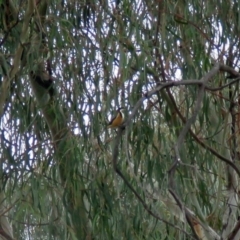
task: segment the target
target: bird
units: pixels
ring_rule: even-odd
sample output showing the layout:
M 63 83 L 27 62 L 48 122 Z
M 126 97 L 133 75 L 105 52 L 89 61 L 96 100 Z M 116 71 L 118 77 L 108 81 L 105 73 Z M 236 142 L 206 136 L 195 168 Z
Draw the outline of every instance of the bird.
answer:
M 123 110 L 125 108 L 118 108 L 117 113 L 117 115 L 113 118 L 112 119 L 107 126 L 107 128 L 116 128 L 120 126 L 121 126 L 121 125 L 124 121 L 125 120 L 125 116 Z

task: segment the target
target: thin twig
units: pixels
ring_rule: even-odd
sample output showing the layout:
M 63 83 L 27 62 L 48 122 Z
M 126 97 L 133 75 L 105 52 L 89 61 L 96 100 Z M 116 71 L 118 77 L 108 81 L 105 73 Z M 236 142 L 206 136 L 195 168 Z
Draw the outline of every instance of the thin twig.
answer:
M 224 85 L 219 87 L 213 88 L 207 86 L 204 88 L 210 91 L 218 91 L 223 89 L 237 82 L 239 82 L 240 78 L 240 77 L 237 77 L 237 78 Z

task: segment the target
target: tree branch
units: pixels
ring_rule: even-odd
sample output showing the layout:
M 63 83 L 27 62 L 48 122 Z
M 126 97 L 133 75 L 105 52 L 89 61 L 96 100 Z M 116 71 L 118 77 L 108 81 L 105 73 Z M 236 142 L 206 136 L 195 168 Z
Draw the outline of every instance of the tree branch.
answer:
M 225 65 L 221 65 L 217 63 L 210 72 L 205 75 L 201 80 L 187 80 L 175 82 L 167 82 L 159 85 L 154 89 L 150 91 L 138 100 L 130 115 L 126 121 L 119 130 L 114 144 L 113 153 L 112 157 L 113 167 L 116 172 L 123 180 L 128 187 L 134 194 L 142 204 L 145 209 L 150 214 L 160 221 L 168 223 L 150 210 L 147 205 L 141 197 L 128 181 L 117 166 L 118 150 L 119 143 L 122 136 L 124 127 L 129 126 L 132 120 L 135 116 L 137 112 L 144 100 L 159 92 L 161 90 L 168 87 L 183 85 L 200 85 L 199 93 L 195 102 L 195 105 L 192 117 L 185 121 L 185 125 L 179 135 L 175 147 L 176 159 L 169 171 L 170 179 L 173 184 L 173 178 L 177 163 L 180 161 L 180 157 L 179 150 L 183 143 L 183 141 L 188 131 L 196 137 L 191 130 L 191 126 L 195 121 L 198 114 L 201 108 L 200 108 L 204 95 L 204 91 L 206 87 L 207 82 L 213 77 L 217 74 L 220 69 L 229 72 L 234 73 L 234 70 Z M 240 176 L 240 172 L 238 168 L 229 160 L 224 158 L 213 150 L 205 145 L 203 146 L 207 148 L 213 152 L 221 159 L 230 165 Z M 170 185 L 169 191 L 173 192 L 172 187 L 174 185 Z M 227 85 L 232 84 L 238 80 L 235 79 Z M 189 223 L 192 228 L 194 227 Z M 200 145 L 203 145 L 202 141 Z

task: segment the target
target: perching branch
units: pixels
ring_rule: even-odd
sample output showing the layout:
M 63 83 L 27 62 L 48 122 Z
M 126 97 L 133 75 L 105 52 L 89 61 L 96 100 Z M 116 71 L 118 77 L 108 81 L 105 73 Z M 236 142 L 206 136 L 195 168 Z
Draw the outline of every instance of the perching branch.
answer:
M 195 120 L 198 113 L 200 109 L 199 107 L 201 103 L 201 99 L 203 98 L 203 93 L 205 88 L 212 90 L 208 87 L 206 87 L 207 82 L 221 70 L 229 73 L 235 76 L 240 76 L 240 74 L 233 69 L 225 65 L 221 64 L 216 64 L 211 71 L 207 74 L 200 80 L 185 80 L 174 82 L 174 81 L 163 83 L 147 93 L 142 97 L 138 100 L 130 115 L 123 125 L 123 127 L 129 126 L 132 120 L 145 99 L 149 98 L 153 95 L 165 88 L 176 86 L 185 85 L 197 85 L 201 86 L 201 88 L 195 105 L 196 105 L 193 115 L 186 123 L 183 129 L 178 138 L 176 145 L 179 149 L 182 143 L 182 141 L 186 134 L 190 129 L 191 125 Z M 198 142 L 210 151 L 232 167 L 238 174 L 240 177 L 240 170 L 229 160 L 223 157 L 212 149 L 203 143 Z M 121 137 L 122 137 L 123 132 L 122 130 L 118 132 L 113 151 L 113 159 L 117 160 L 118 152 L 118 148 Z M 236 83 L 236 79 L 224 86 L 226 87 L 230 84 Z M 117 163 L 113 161 L 114 165 L 114 169 L 116 169 Z

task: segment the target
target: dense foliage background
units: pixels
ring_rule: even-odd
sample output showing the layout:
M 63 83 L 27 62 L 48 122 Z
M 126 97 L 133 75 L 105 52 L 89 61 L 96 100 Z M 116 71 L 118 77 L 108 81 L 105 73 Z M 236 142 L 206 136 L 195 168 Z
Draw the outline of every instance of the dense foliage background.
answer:
M 1 160 L 0 181 L 0 239 L 197 239 L 240 239 L 239 203 L 240 149 L 240 94 L 239 89 L 240 1 L 211 1 L 117 0 L 54 1 L 40 0 L 0 0 L 0 138 L 0 156 Z M 120 106 L 125 108 L 125 129 L 106 129 L 107 122 Z

